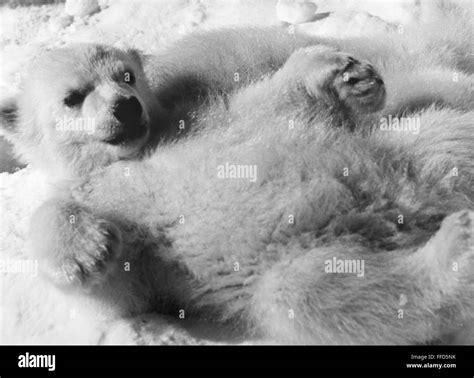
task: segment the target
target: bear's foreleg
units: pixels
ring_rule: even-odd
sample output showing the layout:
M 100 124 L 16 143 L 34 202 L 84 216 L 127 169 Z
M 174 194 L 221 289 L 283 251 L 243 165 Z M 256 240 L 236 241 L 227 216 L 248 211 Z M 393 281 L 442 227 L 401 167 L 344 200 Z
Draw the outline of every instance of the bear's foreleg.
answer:
M 299 118 L 303 117 L 308 120 L 320 119 L 331 125 L 346 126 L 352 130 L 360 116 L 378 111 L 384 106 L 386 94 L 383 80 L 370 63 L 357 60 L 348 54 L 323 45 L 317 45 L 297 50 L 293 53 L 282 68 L 271 77 L 256 83 L 240 91 L 232 98 L 230 109 L 235 114 L 246 114 L 250 109 L 262 114 L 274 114 L 291 118 Z

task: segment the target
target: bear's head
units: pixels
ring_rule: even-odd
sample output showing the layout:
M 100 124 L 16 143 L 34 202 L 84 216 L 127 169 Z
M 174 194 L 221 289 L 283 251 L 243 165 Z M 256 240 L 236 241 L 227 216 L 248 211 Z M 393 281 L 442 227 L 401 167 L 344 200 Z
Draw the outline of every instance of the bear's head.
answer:
M 157 104 L 147 82 L 139 54 L 134 50 L 123 51 L 112 47 L 88 44 L 79 44 L 49 51 L 36 58 L 28 70 L 23 83 L 21 93 L 15 98 L 4 102 L 1 106 L 1 133 L 14 144 L 16 152 L 24 162 L 33 164 L 56 174 L 77 177 L 105 166 L 117 160 L 137 157 L 143 152 L 148 142 Z

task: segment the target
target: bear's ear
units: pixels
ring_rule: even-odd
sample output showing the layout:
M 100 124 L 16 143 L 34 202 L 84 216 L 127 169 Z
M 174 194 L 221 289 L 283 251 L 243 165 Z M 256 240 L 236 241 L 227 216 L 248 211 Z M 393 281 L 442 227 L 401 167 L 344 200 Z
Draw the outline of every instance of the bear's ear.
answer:
M 150 54 L 146 54 L 143 52 L 139 50 L 135 49 L 127 49 L 126 51 L 134 60 L 140 67 L 142 69 L 146 71 L 146 67 L 148 67 L 150 63 L 154 61 L 156 58 L 156 56 Z
M 8 139 L 17 132 L 18 116 L 18 107 L 16 98 L 12 98 L 5 100 L 0 103 L 0 135 L 4 136 Z
M 132 49 L 127 49 L 126 52 L 130 57 L 132 57 L 135 62 L 143 69 L 143 59 L 144 59 L 143 55 L 139 50 L 131 48 Z

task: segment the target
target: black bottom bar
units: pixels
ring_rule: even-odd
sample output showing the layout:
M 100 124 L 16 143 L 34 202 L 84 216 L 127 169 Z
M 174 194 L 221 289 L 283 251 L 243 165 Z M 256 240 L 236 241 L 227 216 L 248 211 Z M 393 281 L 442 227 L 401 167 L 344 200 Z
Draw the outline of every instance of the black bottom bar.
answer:
M 352 377 L 356 376 L 371 377 L 415 377 L 419 376 L 438 377 L 474 377 L 474 347 L 448 347 L 428 346 L 406 347 L 312 347 L 300 346 L 296 347 L 278 346 L 207 346 L 203 347 L 177 346 L 114 346 L 108 347 L 86 346 L 59 347 L 39 346 L 2 346 L 0 350 L 0 377 L 35 376 L 78 376 L 82 377 L 95 376 L 121 376 L 136 377 L 147 376 L 166 377 L 170 376 L 243 377 L 257 376 L 316 377 Z

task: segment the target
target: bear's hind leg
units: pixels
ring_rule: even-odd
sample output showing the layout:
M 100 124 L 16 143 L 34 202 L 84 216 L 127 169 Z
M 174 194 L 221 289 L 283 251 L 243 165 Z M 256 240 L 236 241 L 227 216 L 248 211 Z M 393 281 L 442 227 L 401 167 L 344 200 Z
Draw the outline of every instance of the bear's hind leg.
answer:
M 292 260 L 280 263 L 263 276 L 253 298 L 250 312 L 255 325 L 268 338 L 282 342 L 328 344 L 408 344 L 429 342 L 455 331 L 472 318 L 474 298 L 474 281 L 472 274 L 474 266 L 474 212 L 462 211 L 449 216 L 444 220 L 441 228 L 425 246 L 414 252 L 399 251 L 374 253 L 356 245 L 335 245 L 310 251 Z M 352 267 L 364 268 L 349 273 L 345 262 L 350 261 Z

